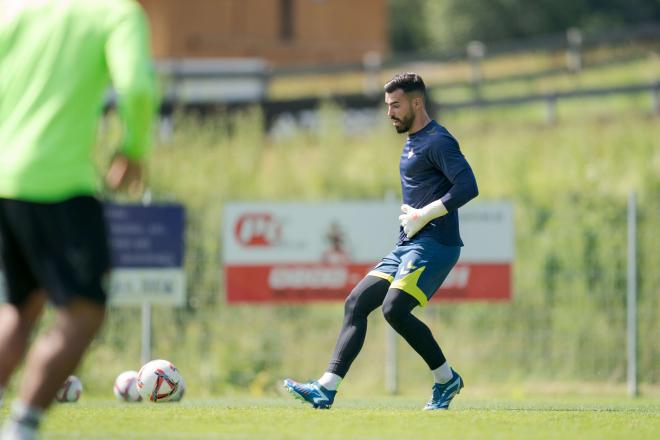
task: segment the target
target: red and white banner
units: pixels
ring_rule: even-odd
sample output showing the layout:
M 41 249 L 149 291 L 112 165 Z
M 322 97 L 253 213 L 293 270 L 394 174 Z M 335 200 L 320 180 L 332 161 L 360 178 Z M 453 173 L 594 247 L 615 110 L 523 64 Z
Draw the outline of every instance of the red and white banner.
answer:
M 225 205 L 223 220 L 223 254 L 227 302 L 295 302 L 344 300 L 355 284 L 384 256 L 395 247 L 398 236 L 399 204 L 379 201 L 357 202 L 297 203 L 232 203 Z M 458 263 L 433 298 L 448 300 L 506 300 L 511 298 L 511 278 L 514 244 L 512 204 L 504 202 L 471 203 L 460 210 L 461 235 L 465 244 Z

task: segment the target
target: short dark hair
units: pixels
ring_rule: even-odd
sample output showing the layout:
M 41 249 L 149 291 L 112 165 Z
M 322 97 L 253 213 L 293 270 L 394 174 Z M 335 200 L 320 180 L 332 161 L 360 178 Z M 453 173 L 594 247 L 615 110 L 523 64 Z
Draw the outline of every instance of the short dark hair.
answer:
M 396 74 L 390 81 L 385 84 L 384 88 L 386 93 L 391 93 L 398 89 L 403 90 L 406 94 L 412 92 L 417 92 L 424 96 L 426 95 L 426 88 L 423 80 L 418 74 L 411 72 Z

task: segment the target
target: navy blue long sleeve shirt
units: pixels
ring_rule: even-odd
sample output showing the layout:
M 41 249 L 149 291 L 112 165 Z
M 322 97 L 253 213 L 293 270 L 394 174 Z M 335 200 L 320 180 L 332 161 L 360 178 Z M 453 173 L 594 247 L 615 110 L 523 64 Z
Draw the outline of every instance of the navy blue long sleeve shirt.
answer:
M 435 121 L 431 121 L 425 127 L 409 136 L 404 146 L 400 161 L 400 169 L 403 203 L 419 209 L 440 198 L 447 210 L 447 214 L 431 221 L 413 237 L 431 236 L 440 243 L 449 246 L 463 246 L 459 230 L 458 209 L 478 195 L 478 188 L 472 169 L 461 152 L 458 142 L 446 129 Z M 409 241 L 401 227 L 399 243 Z

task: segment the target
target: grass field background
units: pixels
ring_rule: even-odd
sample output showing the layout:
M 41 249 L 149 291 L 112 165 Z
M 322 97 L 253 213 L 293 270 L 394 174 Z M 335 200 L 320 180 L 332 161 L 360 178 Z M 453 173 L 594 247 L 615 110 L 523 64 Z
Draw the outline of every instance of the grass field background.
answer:
M 43 426 L 43 439 L 112 439 L 116 438 L 211 439 L 335 439 L 339 440 L 366 439 L 418 440 L 425 439 L 502 439 L 513 440 L 536 439 L 589 440 L 625 439 L 636 440 L 656 440 L 660 430 L 660 399 L 641 399 L 631 400 L 610 396 L 589 397 L 573 395 L 500 399 L 494 398 L 487 399 L 471 397 L 467 388 L 457 397 L 450 412 L 425 412 L 420 410 L 423 399 L 377 396 L 367 399 L 339 399 L 332 410 L 314 410 L 294 401 L 287 396 L 261 399 L 231 398 L 201 400 L 189 399 L 177 404 L 173 403 L 153 404 L 149 403 L 125 404 L 108 400 L 83 398 L 79 403 L 56 405 Z M 0 409 L 0 417 L 6 412 Z

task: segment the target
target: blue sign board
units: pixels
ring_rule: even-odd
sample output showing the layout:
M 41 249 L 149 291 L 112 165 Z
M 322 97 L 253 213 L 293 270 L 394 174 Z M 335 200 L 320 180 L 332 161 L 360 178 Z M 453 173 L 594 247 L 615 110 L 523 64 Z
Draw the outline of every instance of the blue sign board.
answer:
M 185 301 L 185 274 L 183 270 L 184 240 L 184 210 L 181 205 L 169 204 L 147 205 L 106 203 L 105 210 L 113 268 L 110 282 L 111 304 L 140 304 L 144 302 L 175 305 L 183 305 Z
M 105 207 L 105 215 L 107 220 L 113 268 L 163 268 L 182 267 L 184 242 L 183 238 L 184 226 L 184 211 L 181 205 L 135 205 L 113 204 L 107 203 Z

